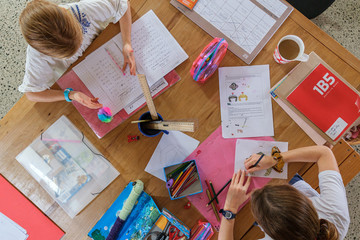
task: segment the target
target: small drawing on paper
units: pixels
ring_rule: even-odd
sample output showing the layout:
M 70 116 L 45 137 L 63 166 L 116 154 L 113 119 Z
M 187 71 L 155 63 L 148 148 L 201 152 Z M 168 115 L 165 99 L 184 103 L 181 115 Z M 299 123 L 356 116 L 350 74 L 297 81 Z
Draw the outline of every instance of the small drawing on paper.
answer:
M 244 161 L 250 156 L 255 153 L 261 152 L 267 155 L 271 155 L 271 151 L 272 147 L 276 146 L 283 152 L 288 150 L 288 142 L 263 141 L 239 139 L 238 139 L 236 143 L 235 164 L 235 173 L 240 169 L 245 170 Z M 287 179 L 287 171 L 288 167 L 287 162 L 283 168 L 283 172 L 279 173 L 275 171 L 271 168 L 255 172 L 251 174 L 251 176 L 260 177 L 279 178 L 283 179 Z M 262 162 L 260 161 L 259 165 Z

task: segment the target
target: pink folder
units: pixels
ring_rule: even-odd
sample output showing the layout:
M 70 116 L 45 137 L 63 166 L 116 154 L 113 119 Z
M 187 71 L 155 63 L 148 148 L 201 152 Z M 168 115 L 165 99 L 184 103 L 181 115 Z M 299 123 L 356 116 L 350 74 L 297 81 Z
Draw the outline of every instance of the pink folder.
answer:
M 217 221 L 211 206 L 205 207 L 209 200 L 206 194 L 207 185 L 206 185 L 205 180 L 212 181 L 215 191 L 219 191 L 234 174 L 236 139 L 224 139 L 222 136 L 221 126 L 216 130 L 196 149 L 184 161 L 195 159 L 204 191 L 201 193 L 187 197 L 191 202 L 211 224 L 218 231 L 220 227 L 220 222 Z M 268 178 L 253 177 L 249 188 L 249 192 L 254 189 L 260 188 L 267 184 L 272 179 Z M 227 193 L 228 187 L 218 196 L 219 203 L 218 206 L 223 209 Z M 273 141 L 273 138 L 269 137 L 257 137 L 255 138 L 247 138 L 245 139 L 258 140 Z M 243 208 L 244 204 L 239 208 Z
M 13 186 L 0 174 L 0 191 L 2 195 L 0 199 L 0 211 L 6 216 L 15 222 L 27 231 L 28 236 L 27 240 L 59 240 L 65 233 L 53 222 L 46 216 L 29 200 Z M 0 239 L 3 239 L 0 234 Z
M 138 108 L 136 110 L 129 114 L 123 109 L 115 115 L 110 123 L 104 123 L 99 120 L 97 114 L 98 110 L 94 109 L 90 109 L 74 101 L 73 104 L 96 135 L 100 138 L 104 137 L 108 133 L 139 110 L 147 104 L 145 103 Z M 75 90 L 80 91 L 84 93 L 89 96 L 94 97 L 85 85 L 76 74 L 73 70 L 71 70 L 60 78 L 57 83 L 62 89 L 71 88 Z M 167 86 L 157 94 L 153 98 L 157 97 L 175 83 L 180 80 L 180 76 L 175 72 L 177 71 L 173 70 L 163 77 L 168 82 L 168 86 Z

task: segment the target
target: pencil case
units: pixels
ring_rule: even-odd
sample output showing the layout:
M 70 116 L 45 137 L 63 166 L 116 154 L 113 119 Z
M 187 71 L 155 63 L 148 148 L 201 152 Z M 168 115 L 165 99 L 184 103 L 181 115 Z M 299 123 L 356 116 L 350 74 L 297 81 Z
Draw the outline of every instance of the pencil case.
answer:
M 219 66 L 226 53 L 228 45 L 227 41 L 222 38 L 214 38 L 202 51 L 195 61 L 194 61 L 192 66 L 190 70 L 190 73 L 194 80 L 198 82 L 203 83 L 209 78 L 210 78 Z
M 165 167 L 164 172 L 166 180 L 166 186 L 168 190 L 171 200 L 173 200 L 200 193 L 203 191 L 199 174 L 195 160 L 192 160 Z

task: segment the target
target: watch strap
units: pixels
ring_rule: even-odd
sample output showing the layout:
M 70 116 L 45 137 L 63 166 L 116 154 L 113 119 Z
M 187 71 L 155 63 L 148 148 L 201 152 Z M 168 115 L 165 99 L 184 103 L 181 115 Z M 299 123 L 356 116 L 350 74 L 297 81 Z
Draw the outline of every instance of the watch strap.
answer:
M 222 209 L 221 208 L 219 212 L 227 219 L 230 220 L 235 218 L 236 216 L 236 214 L 235 214 L 230 211 Z

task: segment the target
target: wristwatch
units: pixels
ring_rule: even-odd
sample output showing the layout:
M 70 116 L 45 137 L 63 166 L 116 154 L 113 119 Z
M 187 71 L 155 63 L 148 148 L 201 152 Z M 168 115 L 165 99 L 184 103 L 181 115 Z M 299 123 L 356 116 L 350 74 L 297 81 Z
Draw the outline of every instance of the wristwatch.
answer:
M 272 158 L 277 162 L 272 168 L 276 171 L 280 173 L 283 172 L 284 162 L 283 158 L 280 151 L 278 147 L 274 146 L 272 149 L 271 154 Z
M 71 88 L 66 88 L 64 91 L 64 96 L 66 101 L 68 102 L 72 102 L 72 101 L 69 97 L 69 93 L 74 90 Z
M 236 216 L 236 214 L 235 214 L 230 211 L 225 210 L 221 209 L 220 210 L 219 212 L 227 219 L 230 220 L 235 218 Z

